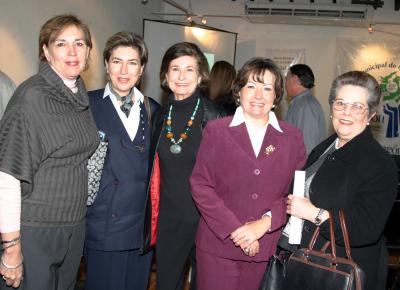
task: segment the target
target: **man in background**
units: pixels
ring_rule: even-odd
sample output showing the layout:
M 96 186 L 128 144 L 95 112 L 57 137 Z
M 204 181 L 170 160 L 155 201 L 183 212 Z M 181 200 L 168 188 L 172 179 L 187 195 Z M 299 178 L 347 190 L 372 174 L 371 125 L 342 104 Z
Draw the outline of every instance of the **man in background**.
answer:
M 294 125 L 302 130 L 307 154 L 308 155 L 315 146 L 325 139 L 325 120 L 322 108 L 319 102 L 312 94 L 311 90 L 314 86 L 315 78 L 311 68 L 304 64 L 297 64 L 291 67 L 290 67 L 286 77 L 285 86 L 290 103 L 286 116 L 285 121 Z
M 0 119 L 2 118 L 3 114 L 8 103 L 14 91 L 15 91 L 16 87 L 13 81 L 4 73 L 0 70 Z

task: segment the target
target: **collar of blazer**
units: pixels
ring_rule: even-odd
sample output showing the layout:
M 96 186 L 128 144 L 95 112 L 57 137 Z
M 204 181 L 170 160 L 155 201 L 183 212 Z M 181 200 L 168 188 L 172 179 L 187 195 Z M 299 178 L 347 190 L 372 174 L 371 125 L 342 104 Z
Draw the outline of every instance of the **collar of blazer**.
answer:
M 341 160 L 344 162 L 350 162 L 357 155 L 361 153 L 359 149 L 363 147 L 362 145 L 374 138 L 373 137 L 369 126 L 367 126 L 365 130 L 348 142 L 342 147 L 332 153 L 332 156 Z M 310 154 L 306 164 L 304 168 L 306 168 L 310 165 L 316 161 L 335 140 L 337 138 L 337 134 L 333 134 L 324 141 L 314 149 Z

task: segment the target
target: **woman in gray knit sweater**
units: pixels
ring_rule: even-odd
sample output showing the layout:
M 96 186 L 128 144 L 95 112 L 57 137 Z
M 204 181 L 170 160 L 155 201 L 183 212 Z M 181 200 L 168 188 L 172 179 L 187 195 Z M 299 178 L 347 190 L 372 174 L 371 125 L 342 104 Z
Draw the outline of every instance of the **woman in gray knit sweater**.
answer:
M 87 192 L 87 159 L 96 148 L 98 143 L 97 131 L 88 107 L 88 98 L 84 84 L 79 75 L 85 69 L 92 44 L 88 27 L 73 15 L 59 15 L 50 19 L 42 26 L 39 37 L 39 56 L 41 61 L 38 74 L 34 75 L 19 86 L 13 96 L 0 123 L 0 227 L 2 248 L 0 270 L 0 289 L 10 289 L 6 286 L 28 290 L 73 289 L 83 247 Z

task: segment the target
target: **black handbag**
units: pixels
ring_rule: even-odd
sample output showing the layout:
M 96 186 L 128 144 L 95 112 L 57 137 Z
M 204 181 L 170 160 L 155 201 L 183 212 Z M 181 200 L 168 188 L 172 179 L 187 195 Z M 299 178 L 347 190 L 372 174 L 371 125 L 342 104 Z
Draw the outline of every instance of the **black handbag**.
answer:
M 340 209 L 339 214 L 340 222 L 345 246 L 346 258 L 336 256 L 336 246 L 334 234 L 334 225 L 331 213 L 329 218 L 330 228 L 330 242 L 327 242 L 322 249 L 318 251 L 313 249 L 319 233 L 319 227 L 317 227 L 310 241 L 308 248 L 303 248 L 296 251 L 290 256 L 286 266 L 286 274 L 283 282 L 282 289 L 289 290 L 297 290 L 301 289 L 314 290 L 320 289 L 329 290 L 362 290 L 364 286 L 365 275 L 359 266 L 355 263 L 351 257 L 349 238 L 345 219 L 344 212 Z M 330 245 L 331 253 L 325 252 Z
M 285 275 L 285 270 L 287 258 L 287 251 L 280 251 L 280 252 L 271 256 L 269 260 L 262 280 L 260 285 L 259 290 L 277 290 L 282 289 L 282 286 Z

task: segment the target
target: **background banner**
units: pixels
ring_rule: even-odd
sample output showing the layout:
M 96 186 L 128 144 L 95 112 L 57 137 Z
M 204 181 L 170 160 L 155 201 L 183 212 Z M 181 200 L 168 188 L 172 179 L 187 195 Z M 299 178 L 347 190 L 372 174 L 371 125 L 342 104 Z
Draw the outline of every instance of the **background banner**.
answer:
M 400 155 L 400 132 L 399 128 L 400 102 L 400 41 L 390 41 L 366 40 L 342 38 L 337 38 L 336 69 L 336 74 L 338 75 L 351 70 L 359 70 L 367 72 L 376 78 L 380 85 L 382 92 L 382 97 L 378 112 L 371 122 L 371 128 L 375 137 L 388 152 L 393 155 Z
M 271 49 L 267 48 L 265 51 L 265 57 L 273 60 L 277 64 L 281 71 L 283 76 L 285 77 L 287 73 L 289 67 L 299 63 L 305 63 L 305 49 Z M 283 119 L 285 115 L 288 108 L 288 104 L 287 99 L 285 102 L 281 101 L 275 111 L 277 115 L 278 119 Z
M 266 53 L 265 55 L 266 57 L 271 59 L 278 65 L 281 70 L 283 75 L 285 76 L 289 67 L 295 64 L 301 63 L 305 63 L 305 49 L 266 49 Z

